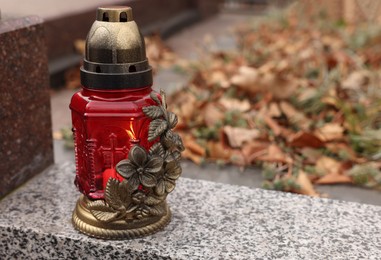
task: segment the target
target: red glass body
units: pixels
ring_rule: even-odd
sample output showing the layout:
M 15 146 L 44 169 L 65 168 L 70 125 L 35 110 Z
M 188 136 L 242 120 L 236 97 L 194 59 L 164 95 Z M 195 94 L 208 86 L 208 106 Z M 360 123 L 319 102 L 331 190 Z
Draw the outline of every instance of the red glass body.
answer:
M 157 104 L 149 97 L 152 90 L 150 86 L 144 88 L 125 90 L 92 90 L 84 88 L 80 91 L 73 95 L 70 106 L 72 113 L 73 130 L 75 145 L 76 169 L 76 175 L 75 184 L 82 193 L 93 199 L 103 199 L 105 186 L 110 177 L 122 180 L 115 170 L 115 166 L 119 161 L 128 157 L 128 153 L 132 145 L 138 144 L 148 150 L 154 143 L 147 140 L 149 124 L 151 120 L 142 113 L 143 107 Z

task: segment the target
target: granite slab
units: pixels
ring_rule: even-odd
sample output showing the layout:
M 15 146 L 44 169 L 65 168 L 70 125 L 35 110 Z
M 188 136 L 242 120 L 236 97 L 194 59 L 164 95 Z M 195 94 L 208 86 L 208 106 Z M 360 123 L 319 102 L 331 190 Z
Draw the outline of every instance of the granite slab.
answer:
M 79 194 L 73 185 L 74 167 L 71 162 L 53 167 L 39 175 L 17 190 L 0 201 L 0 259 L 381 259 L 381 207 L 326 199 L 320 199 L 291 194 L 182 178 L 178 182 L 178 186 L 168 199 L 173 215 L 171 223 L 162 231 L 148 237 L 123 241 L 108 241 L 90 238 L 75 231 L 71 224 L 71 214 Z
M 50 104 L 48 63 L 47 58 L 43 23 L 42 19 L 36 16 L 0 20 L 0 118 L 1 122 L 0 129 L 0 198 L 33 176 L 39 173 L 53 163 Z

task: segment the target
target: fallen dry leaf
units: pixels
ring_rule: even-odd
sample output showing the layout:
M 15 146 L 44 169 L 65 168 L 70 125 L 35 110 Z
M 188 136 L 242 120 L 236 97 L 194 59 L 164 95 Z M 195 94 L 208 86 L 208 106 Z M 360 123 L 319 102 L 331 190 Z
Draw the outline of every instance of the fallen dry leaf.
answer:
M 342 184 L 346 183 L 349 184 L 353 182 L 349 176 L 336 173 L 333 172 L 323 176 L 314 183 L 319 184 Z
M 296 147 L 307 147 L 320 148 L 325 146 L 324 142 L 319 138 L 315 135 L 311 133 L 303 131 L 300 131 L 289 137 L 288 142 L 289 146 Z
M 245 90 L 249 90 L 250 93 L 254 93 L 260 91 L 260 89 L 256 87 L 255 83 L 256 84 L 258 80 L 259 76 L 259 72 L 254 68 L 246 66 L 242 66 L 238 68 L 238 73 L 231 78 L 231 84 L 238 86 Z
M 232 155 L 232 150 L 227 148 L 223 146 L 221 142 L 213 142 L 211 141 L 207 143 L 207 147 L 208 153 L 210 158 L 220 160 L 218 159 L 226 160 L 230 160 L 230 158 Z
M 83 55 L 84 57 L 85 53 L 85 47 L 86 43 L 85 40 L 79 39 L 78 39 L 74 41 L 74 47 L 77 53 Z
M 292 163 L 293 160 L 288 155 L 284 153 L 280 147 L 274 144 L 271 144 L 266 150 L 264 154 L 262 155 L 256 156 L 252 155 L 250 159 L 252 159 L 250 161 L 258 160 L 259 161 L 273 162 L 288 163 Z
M 323 175 L 326 175 L 332 173 L 336 174 L 340 174 L 341 172 L 341 163 L 334 159 L 326 156 L 322 156 L 324 157 L 319 158 L 316 163 L 316 171 Z
M 208 85 L 214 85 L 218 84 L 219 85 L 223 88 L 228 88 L 230 85 L 230 83 L 225 72 L 220 70 L 216 70 L 212 72 L 207 79 L 208 81 Z
M 53 131 L 53 135 L 52 133 L 53 137 L 53 139 L 56 140 L 62 140 L 63 139 L 63 135 L 61 131 Z
M 351 89 L 357 89 L 368 84 L 370 80 L 370 75 L 369 71 L 365 70 L 358 70 L 360 71 L 355 71 L 350 74 L 342 83 L 342 87 L 344 88 Z
M 348 158 L 342 158 L 344 159 L 357 161 L 356 154 L 353 150 L 348 144 L 342 142 L 336 143 L 338 142 L 334 142 L 332 143 L 328 143 L 326 144 L 326 148 L 331 152 L 335 154 L 345 153 L 345 156 Z
M 297 191 L 301 193 L 302 194 L 317 197 L 319 196 L 319 193 L 314 189 L 313 185 L 308 177 L 306 173 L 301 170 L 300 170 L 296 181 L 299 186 L 300 186 L 300 190 Z
M 188 122 L 191 118 L 194 112 L 195 112 L 196 102 L 197 102 L 196 97 L 192 94 L 188 92 L 183 92 L 177 97 L 176 101 L 176 105 L 177 103 L 180 109 L 180 113 L 185 122 Z
M 217 108 L 216 104 L 212 103 L 209 103 L 205 106 L 204 111 L 204 120 L 205 124 L 209 127 L 215 126 L 217 123 L 221 123 L 224 117 L 224 113 L 218 108 Z
M 241 150 L 244 158 L 247 163 L 248 164 L 252 163 L 253 158 L 255 159 L 256 157 L 264 154 L 267 153 L 267 150 L 270 144 L 271 143 L 255 140 L 248 143 L 244 144 Z
M 316 164 L 316 163 L 322 156 L 322 152 L 321 150 L 309 147 L 305 147 L 301 149 L 300 150 L 300 154 L 304 156 L 305 158 L 305 163 L 308 164 Z
M 242 112 L 245 112 L 249 110 L 250 108 L 250 104 L 248 100 L 241 100 L 229 98 L 221 98 L 219 101 L 220 104 L 227 110 L 234 110 Z
M 190 141 L 184 140 L 184 146 L 185 148 L 190 150 L 193 154 L 198 155 L 202 157 L 205 157 L 206 154 L 205 149 L 194 141 Z
M 311 123 L 309 119 L 300 111 L 296 110 L 290 103 L 283 101 L 280 103 L 280 107 L 282 111 L 287 117 L 290 121 L 292 123 L 298 126 L 302 129 L 304 130 L 308 130 Z
M 229 144 L 232 148 L 240 148 L 244 143 L 249 142 L 258 137 L 259 137 L 260 133 L 259 130 L 255 129 L 238 128 L 238 127 L 225 126 L 223 129 L 223 133 L 226 137 Z
M 280 117 L 282 113 L 280 109 L 278 104 L 274 102 L 271 102 L 268 107 L 267 114 L 270 117 Z
M 344 129 L 340 124 L 334 123 L 328 123 L 323 126 L 324 127 L 318 128 L 315 132 L 316 136 L 317 136 L 322 140 L 326 142 L 331 141 L 337 140 L 341 140 L 343 138 L 344 134 Z
M 282 129 L 275 120 L 274 121 L 271 117 L 267 116 L 264 116 L 264 120 L 265 122 L 273 132 L 274 134 L 274 135 L 278 136 L 282 133 Z
M 193 153 L 189 150 L 184 150 L 181 154 L 183 158 L 188 159 L 194 162 L 195 164 L 200 165 L 202 162 L 203 158 L 200 156 Z

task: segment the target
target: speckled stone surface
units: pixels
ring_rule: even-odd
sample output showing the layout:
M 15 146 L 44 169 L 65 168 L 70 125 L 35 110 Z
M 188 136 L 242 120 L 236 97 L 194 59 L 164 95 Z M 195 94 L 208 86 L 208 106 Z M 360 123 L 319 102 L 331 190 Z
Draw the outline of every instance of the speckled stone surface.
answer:
M 0 201 L 0 259 L 381 259 L 381 207 L 323 199 L 319 199 L 283 193 L 181 178 L 174 192 L 168 198 L 173 214 L 172 222 L 163 230 L 149 237 L 124 241 L 107 241 L 90 238 L 75 231 L 71 225 L 71 214 L 79 194 L 72 183 L 74 176 L 74 165 L 64 164 L 52 168 L 31 180 L 27 184 Z
M 50 109 L 49 84 L 49 77 L 42 19 L 36 16 L 19 18 L 5 19 L 0 20 L 0 139 L 0 198 L 4 195 L 53 163 Z

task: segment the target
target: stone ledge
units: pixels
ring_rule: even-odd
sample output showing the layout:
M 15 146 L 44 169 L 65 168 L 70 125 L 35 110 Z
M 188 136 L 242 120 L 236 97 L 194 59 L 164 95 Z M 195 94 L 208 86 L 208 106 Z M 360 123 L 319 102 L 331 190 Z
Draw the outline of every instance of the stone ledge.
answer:
M 318 199 L 290 194 L 181 178 L 176 189 L 168 198 L 173 214 L 172 222 L 162 231 L 145 238 L 123 241 L 107 241 L 89 238 L 75 231 L 71 225 L 71 214 L 79 194 L 73 184 L 74 166 L 69 163 L 55 166 L 36 177 L 25 185 L 0 201 L 0 259 L 55 259 L 59 258 L 72 259 L 94 258 L 111 259 L 260 259 L 375 259 L 381 255 L 381 207 L 323 199 Z

